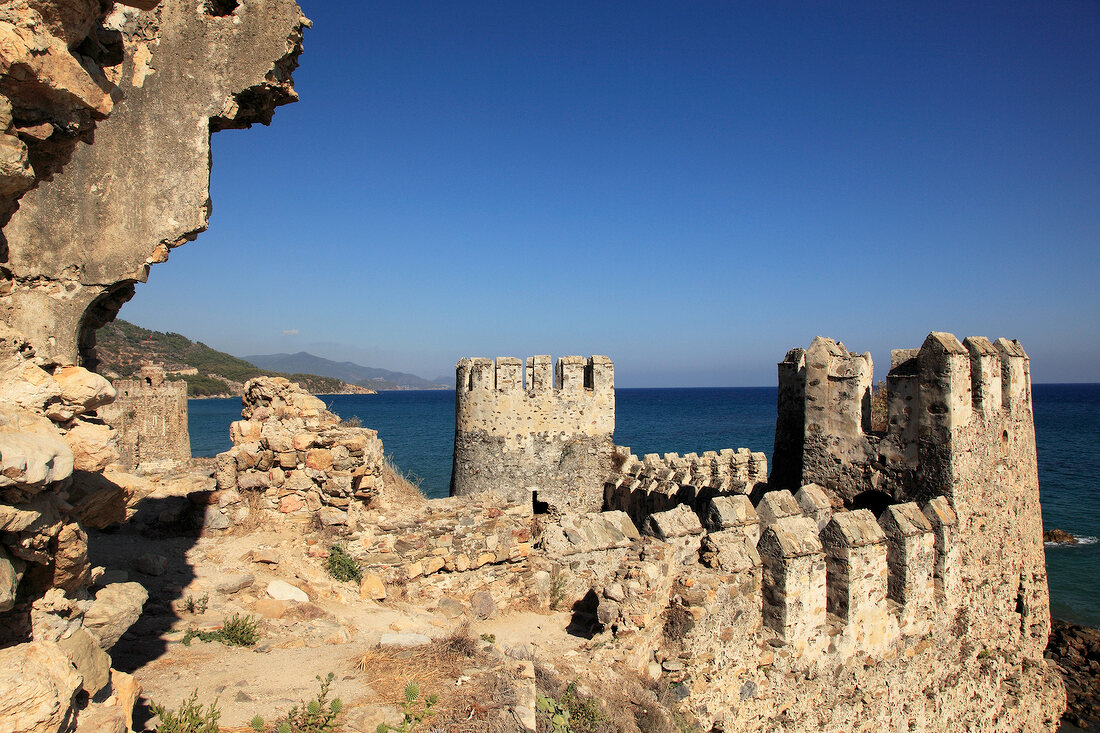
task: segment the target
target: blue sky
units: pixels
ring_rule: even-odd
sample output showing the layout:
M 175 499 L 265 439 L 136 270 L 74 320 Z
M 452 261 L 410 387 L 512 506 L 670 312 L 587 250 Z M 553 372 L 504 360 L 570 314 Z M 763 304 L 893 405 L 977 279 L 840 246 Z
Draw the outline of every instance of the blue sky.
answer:
M 295 79 L 302 101 L 277 111 L 272 126 L 214 135 L 211 229 L 158 266 L 119 316 L 153 329 L 176 331 L 239 355 L 299 350 L 430 377 L 448 375 L 463 355 L 608 354 L 622 386 L 771 385 L 784 351 L 826 334 L 873 355 L 883 375 L 891 348 L 917 346 L 930 330 L 1020 339 L 1029 352 L 1035 382 L 1100 380 L 1100 2 L 927 2 L 439 3 L 306 0 L 300 4 L 313 22 Z

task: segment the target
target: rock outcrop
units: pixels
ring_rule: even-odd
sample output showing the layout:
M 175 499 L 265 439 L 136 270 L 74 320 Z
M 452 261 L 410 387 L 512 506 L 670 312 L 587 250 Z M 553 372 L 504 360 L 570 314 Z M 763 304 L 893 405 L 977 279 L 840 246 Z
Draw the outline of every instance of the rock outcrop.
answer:
M 89 142 L 96 124 L 112 112 L 118 88 L 109 77 L 109 69 L 122 61 L 121 39 L 102 24 L 107 5 L 97 0 L 7 0 L 0 4 L 0 227 L 7 224 L 22 195 L 61 169 L 79 142 Z M 158 0 L 126 0 L 118 4 L 149 10 L 156 6 Z
M 106 651 L 137 618 L 147 593 L 137 584 L 109 585 L 91 599 L 86 526 L 103 526 L 126 519 L 143 490 L 141 480 L 118 471 L 118 435 L 96 412 L 114 400 L 115 388 L 93 371 L 94 330 L 112 318 L 151 264 L 205 228 L 209 210 L 210 132 L 269 121 L 274 107 L 295 100 L 292 78 L 307 21 L 293 0 L 261 0 L 231 4 L 146 0 L 12 0 L 0 3 L 0 291 L 0 640 L 3 672 L 16 671 L 0 679 L 0 731 L 55 731 L 72 728 L 79 711 L 73 707 L 78 690 L 93 696 L 122 675 L 110 673 Z M 82 703 L 80 730 L 126 730 L 129 709 Z M 126 692 L 115 691 L 110 700 L 134 700 L 132 679 Z M 83 334 L 85 366 L 78 365 Z

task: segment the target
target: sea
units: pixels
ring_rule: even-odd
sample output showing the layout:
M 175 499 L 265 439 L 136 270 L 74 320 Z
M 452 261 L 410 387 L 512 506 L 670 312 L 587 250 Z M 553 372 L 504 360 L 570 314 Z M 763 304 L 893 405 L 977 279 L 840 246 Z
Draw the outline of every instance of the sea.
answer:
M 1033 386 L 1040 491 L 1044 529 L 1059 528 L 1077 537 L 1077 545 L 1046 545 L 1052 614 L 1067 621 L 1100 627 L 1100 424 L 1100 384 L 1041 384 Z M 616 389 L 616 444 L 629 446 L 636 454 L 673 452 L 684 453 L 744 447 L 771 455 L 774 436 L 777 389 L 771 388 L 712 388 Z M 454 392 L 445 390 L 383 392 L 376 395 L 322 395 L 330 410 L 345 419 L 358 417 L 364 426 L 378 430 L 388 456 L 432 498 L 448 495 L 453 450 Z M 228 435 L 229 422 L 240 418 L 241 400 L 237 398 L 189 400 L 189 427 L 193 455 L 212 456 L 231 447 Z

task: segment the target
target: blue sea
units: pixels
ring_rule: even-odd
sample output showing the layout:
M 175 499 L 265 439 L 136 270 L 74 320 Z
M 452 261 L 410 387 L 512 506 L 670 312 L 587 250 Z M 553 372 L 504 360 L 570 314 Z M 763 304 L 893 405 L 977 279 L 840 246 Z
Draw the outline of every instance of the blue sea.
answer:
M 1069 621 L 1100 627 L 1100 492 L 1096 492 L 1100 468 L 1100 384 L 1081 385 L 1034 385 L 1033 390 L 1041 499 L 1045 527 L 1064 529 L 1082 540 L 1077 546 L 1047 546 L 1047 561 L 1053 614 Z M 742 447 L 771 454 L 775 425 L 777 388 L 616 389 L 616 444 L 630 446 L 636 454 L 673 452 L 682 453 Z M 364 425 L 378 430 L 386 451 L 401 469 L 417 477 L 426 495 L 439 498 L 448 494 L 453 445 L 454 397 L 453 391 L 390 391 L 375 395 L 332 395 L 323 397 L 332 411 L 344 418 L 359 417 Z M 228 424 L 240 417 L 240 399 L 190 400 L 189 425 L 193 455 L 210 457 L 230 447 Z

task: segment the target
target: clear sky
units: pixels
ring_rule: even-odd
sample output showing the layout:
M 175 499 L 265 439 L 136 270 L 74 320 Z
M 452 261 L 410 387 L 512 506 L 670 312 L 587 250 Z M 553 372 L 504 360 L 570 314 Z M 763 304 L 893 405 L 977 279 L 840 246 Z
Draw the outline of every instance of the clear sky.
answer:
M 930 330 L 1020 339 L 1031 356 L 1034 382 L 1100 380 L 1100 2 L 1021 2 L 449 2 L 304 0 L 302 6 L 313 22 L 295 79 L 301 102 L 278 110 L 272 126 L 214 135 L 211 229 L 158 265 L 119 316 L 153 329 L 176 331 L 237 355 L 299 351 L 432 377 L 449 375 L 462 356 L 608 354 L 621 386 L 773 385 L 777 360 L 821 333 L 872 353 L 882 377 L 892 348 L 918 346 Z

